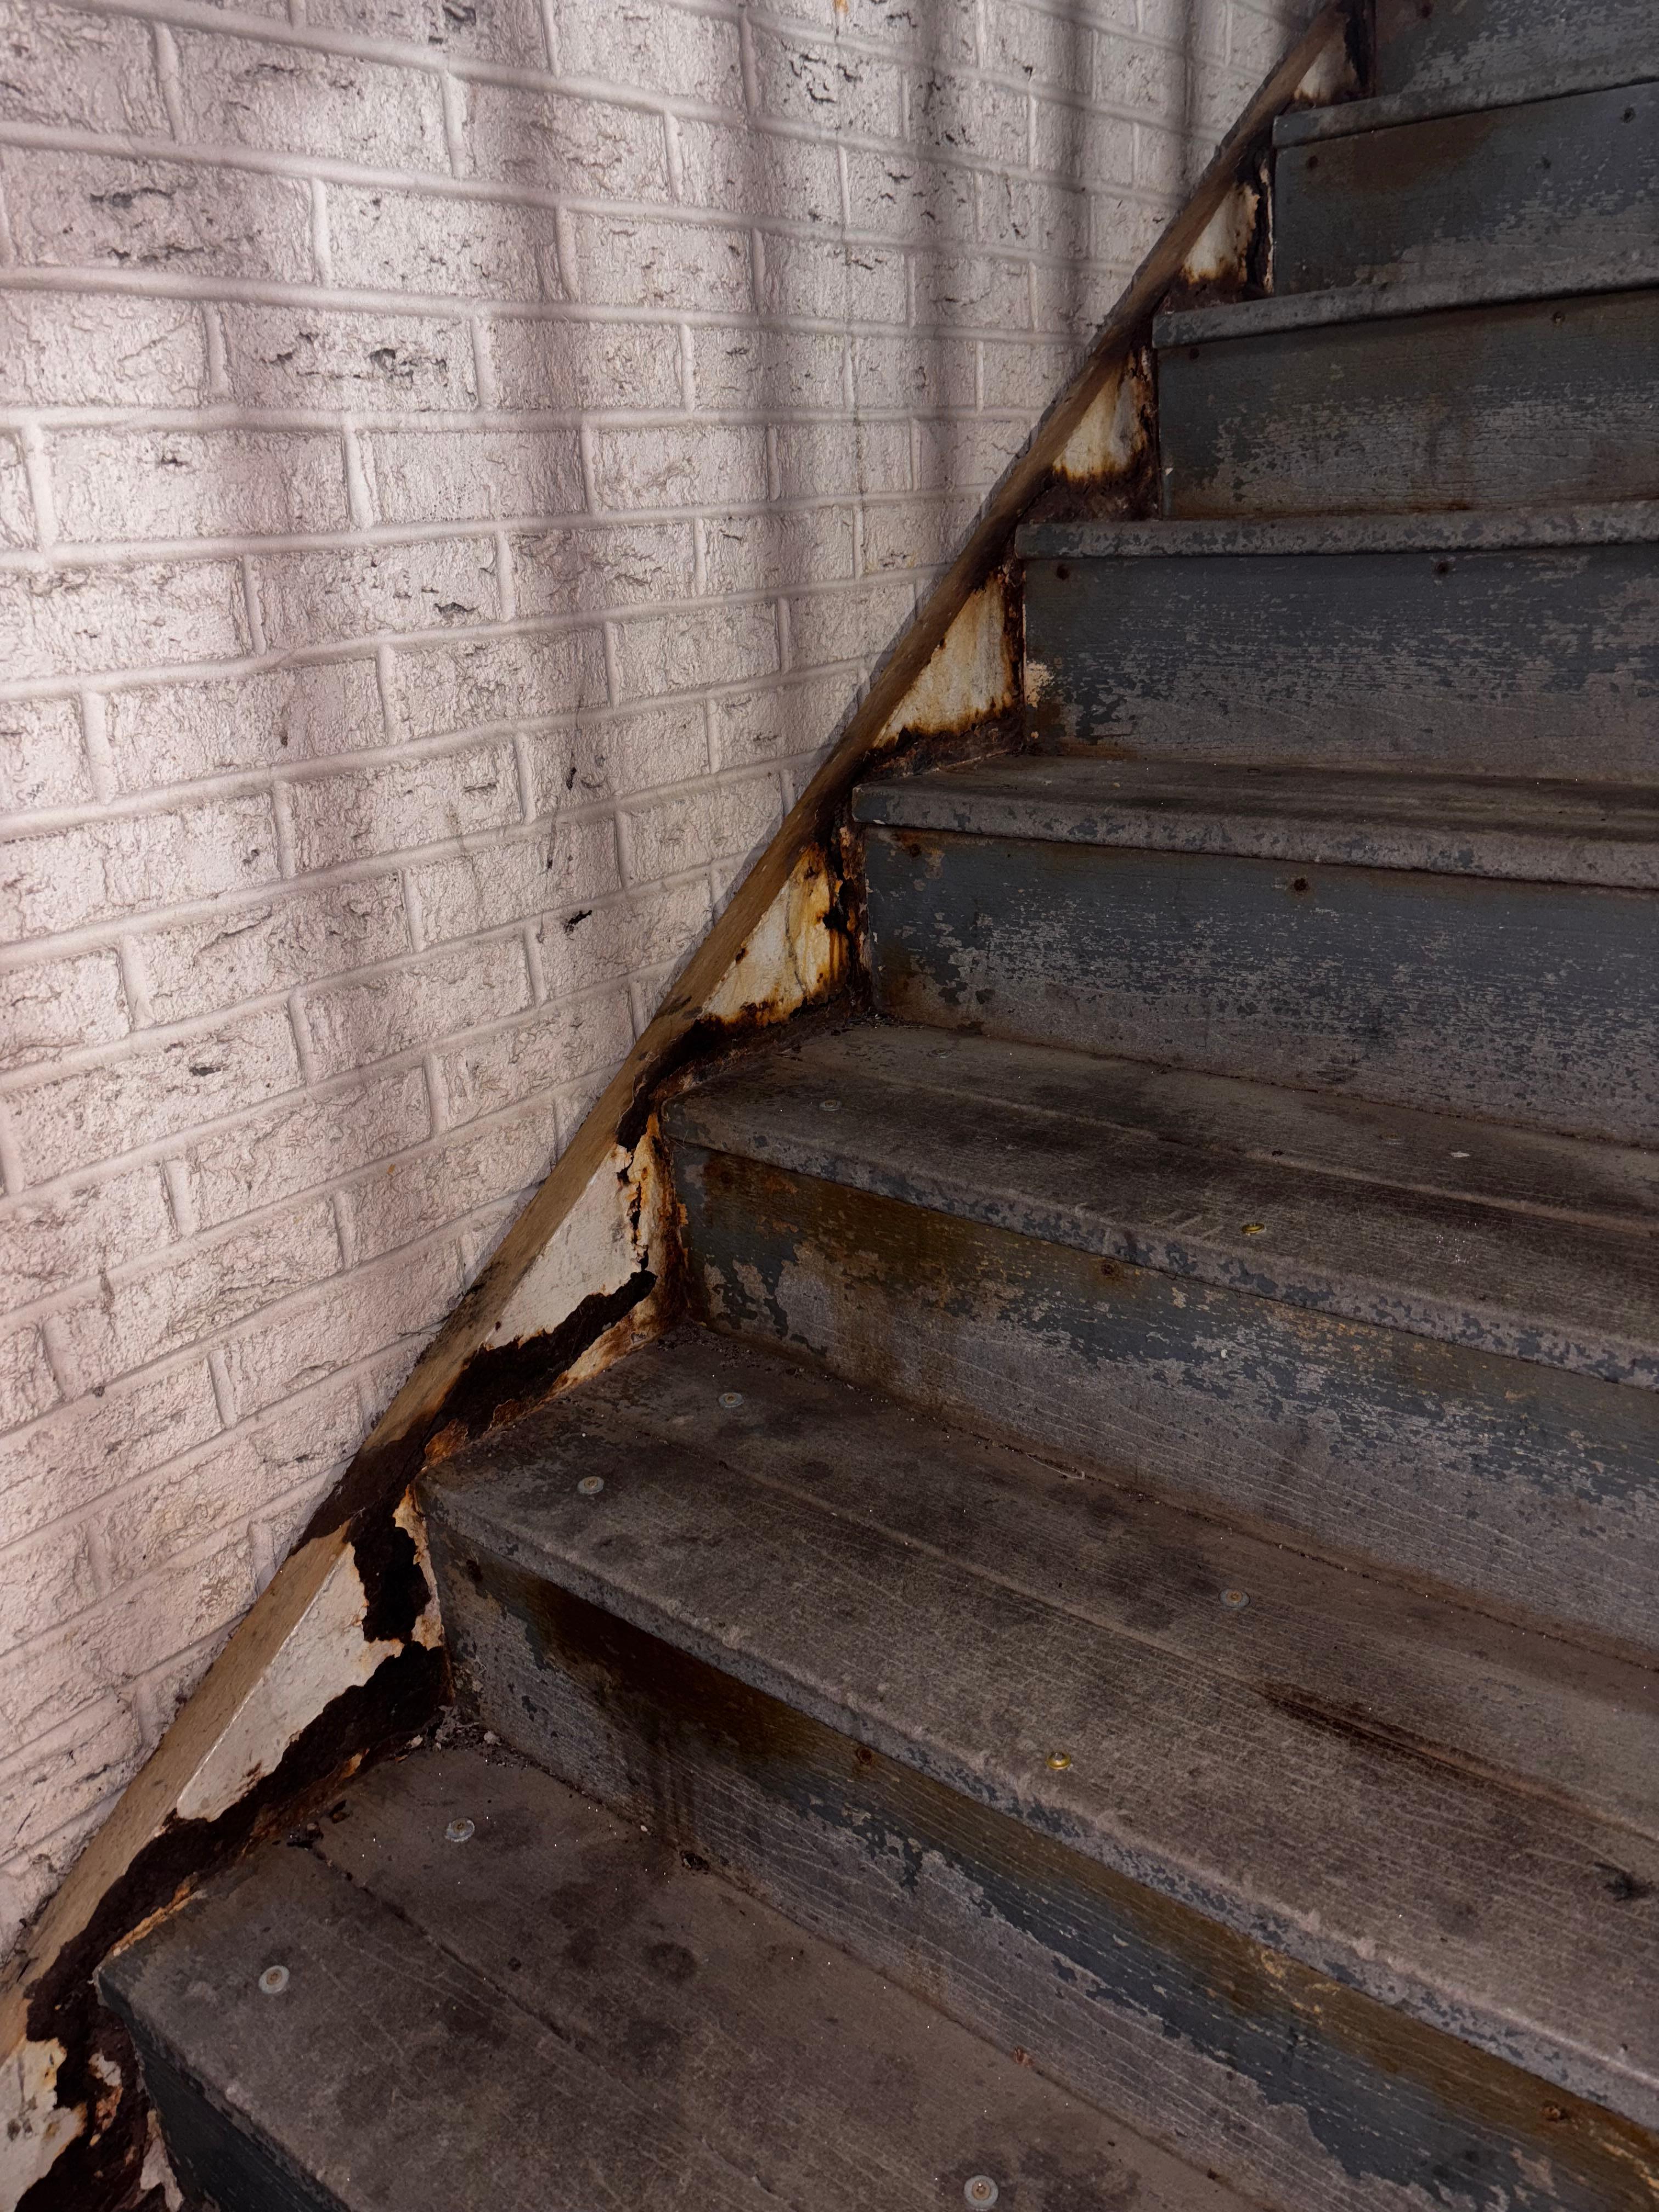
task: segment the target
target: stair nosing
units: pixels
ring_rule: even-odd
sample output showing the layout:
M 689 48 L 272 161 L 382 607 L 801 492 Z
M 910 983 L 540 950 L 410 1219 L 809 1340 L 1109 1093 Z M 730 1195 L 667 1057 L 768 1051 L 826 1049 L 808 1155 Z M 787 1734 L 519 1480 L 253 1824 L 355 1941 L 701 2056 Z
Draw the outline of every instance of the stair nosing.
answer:
M 1635 60 L 1620 59 L 1551 76 L 1536 72 L 1494 80 L 1491 84 L 1370 96 L 1328 106 L 1289 109 L 1274 120 L 1273 145 L 1275 150 L 1354 134 L 1508 107 L 1533 105 L 1659 82 L 1659 54 Z
M 1161 313 L 1153 319 L 1153 345 L 1161 351 L 1273 337 L 1294 332 L 1495 307 L 1528 305 L 1552 300 L 1599 297 L 1659 289 L 1659 249 L 1649 248 L 1621 266 L 1589 267 L 1581 260 L 1552 264 L 1537 262 L 1471 276 L 1407 276 L 1307 292 L 1285 293 Z
M 1257 557 L 1317 555 L 1334 556 L 1468 551 L 1547 551 L 1659 541 L 1659 500 L 1636 500 L 1565 507 L 1319 517 L 1027 523 L 1018 528 L 1015 550 L 1025 561 L 1181 557 Z

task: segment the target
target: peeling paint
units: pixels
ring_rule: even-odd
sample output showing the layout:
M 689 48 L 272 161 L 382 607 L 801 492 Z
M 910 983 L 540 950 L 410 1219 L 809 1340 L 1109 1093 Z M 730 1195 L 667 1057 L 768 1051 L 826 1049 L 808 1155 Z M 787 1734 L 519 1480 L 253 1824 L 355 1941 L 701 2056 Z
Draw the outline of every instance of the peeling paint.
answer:
M 1248 274 L 1250 252 L 1262 207 L 1263 193 L 1254 181 L 1241 181 L 1222 202 L 1183 261 L 1181 276 L 1183 287 L 1208 289 L 1243 283 Z
M 965 602 L 934 653 L 883 729 L 877 748 L 890 747 L 901 734 L 939 732 L 960 729 L 1012 707 L 1018 697 L 1018 671 L 1011 645 L 1007 587 L 1000 574 L 993 577 Z
M 1056 475 L 1077 484 L 1119 478 L 1133 473 L 1148 449 L 1153 392 L 1150 358 L 1139 349 L 1119 362 L 1103 381 L 1054 464 Z
M 66 2144 L 84 2131 L 85 2116 L 78 2107 L 65 2108 L 57 2104 L 57 2075 L 67 2055 L 63 2044 L 54 2039 L 44 2042 L 25 2040 L 0 2063 L 0 2205 L 11 2206 L 50 2168 Z

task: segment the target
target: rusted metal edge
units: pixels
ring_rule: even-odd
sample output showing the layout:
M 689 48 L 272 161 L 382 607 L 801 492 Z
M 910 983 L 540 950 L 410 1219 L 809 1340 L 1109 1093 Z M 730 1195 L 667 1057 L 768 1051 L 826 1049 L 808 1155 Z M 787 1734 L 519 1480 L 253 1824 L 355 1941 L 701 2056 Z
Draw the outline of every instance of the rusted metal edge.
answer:
M 533 1360 L 535 1395 L 589 1370 L 656 1299 L 657 1282 L 635 1277 L 521 1344 L 522 1359 L 475 1361 L 550 1241 L 607 1164 L 652 1143 L 655 1093 L 675 1073 L 744 1033 L 741 997 L 722 986 L 803 865 L 835 869 L 837 814 L 866 763 L 953 727 L 953 678 L 940 653 L 954 625 L 967 619 L 965 654 L 983 656 L 976 630 L 1006 654 L 1018 598 L 998 585 L 1020 518 L 1041 491 L 1103 442 L 1090 410 L 1133 388 L 1125 367 L 1148 345 L 1153 313 L 1260 155 L 1276 114 L 1297 100 L 1331 98 L 1352 85 L 1364 58 L 1364 0 L 1328 0 L 1251 99 L 1092 341 L 1083 364 L 989 494 L 950 568 L 880 662 L 836 744 L 747 874 L 572 1140 L 371 1431 L 339 1484 L 13 1954 L 0 1990 L 0 2127 L 10 2130 L 18 2112 L 45 2132 L 37 2175 L 0 2212 L 110 2212 L 136 2183 L 144 2152 L 144 2104 L 126 2032 L 99 2006 L 91 1977 L 100 1958 L 182 1895 L 196 1877 L 284 1823 L 369 1755 L 428 1720 L 447 1689 L 444 1657 L 427 1594 L 414 1608 L 410 1570 L 396 1540 L 410 1518 L 404 1499 L 428 1444 L 454 1420 L 469 1434 L 520 1399 Z M 340 1574 L 355 1577 L 363 1598 L 344 1656 L 347 1683 L 283 1740 L 265 1730 L 265 1753 L 233 1802 L 191 1818 L 180 1810 L 216 1743 L 252 1707 Z M 364 1674 L 360 1650 L 372 1644 L 375 1663 Z
M 1659 541 L 1659 501 L 1634 501 L 1565 507 L 1263 520 L 1048 522 L 1023 524 L 1017 532 L 1017 550 L 1022 561 L 1350 554 L 1532 550 Z

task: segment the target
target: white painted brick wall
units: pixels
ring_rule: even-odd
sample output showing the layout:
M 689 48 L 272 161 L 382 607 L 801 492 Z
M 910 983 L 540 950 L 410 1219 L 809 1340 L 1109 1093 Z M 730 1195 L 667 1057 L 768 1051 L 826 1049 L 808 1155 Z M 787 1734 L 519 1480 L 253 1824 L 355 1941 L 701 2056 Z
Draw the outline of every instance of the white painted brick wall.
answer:
M 791 795 L 1207 149 L 1304 12 L 1300 0 L 0 0 L 0 804 L 8 808 L 0 1091 L 0 1949 L 97 1823 L 621 1054 Z

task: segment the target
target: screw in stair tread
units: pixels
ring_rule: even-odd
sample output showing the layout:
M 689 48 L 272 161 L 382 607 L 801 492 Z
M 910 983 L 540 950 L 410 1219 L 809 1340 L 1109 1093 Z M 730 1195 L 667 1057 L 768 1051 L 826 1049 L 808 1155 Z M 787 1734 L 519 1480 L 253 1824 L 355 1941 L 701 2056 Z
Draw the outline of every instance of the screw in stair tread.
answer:
M 1651 1838 L 1469 1771 L 1340 1725 L 1319 1690 L 1245 1678 L 1255 1666 L 1281 1664 L 1297 1578 L 1266 1545 L 1234 1550 L 1232 1573 L 1203 1573 L 1209 1652 L 1164 1629 L 1163 1600 L 1181 1588 L 1197 1610 L 1193 1543 L 1171 1542 L 1162 1577 L 1140 1574 L 1151 1524 L 1118 1516 L 1107 1493 L 766 1357 L 686 1332 L 449 1464 L 427 1492 L 440 1569 L 453 1595 L 461 1677 L 484 1717 L 581 1766 L 586 1788 L 631 1787 L 670 1818 L 700 1819 L 696 1777 L 677 1774 L 673 1727 L 623 1771 L 583 1730 L 623 1728 L 639 1693 L 617 1677 L 639 1634 L 665 1642 L 649 1680 L 683 1698 L 683 1724 L 723 1740 L 745 1724 L 708 1669 L 857 1744 L 971 1804 L 1357 1990 L 1442 2035 L 1449 2030 L 1582 2093 L 1590 2075 L 1644 2118 L 1650 2106 L 1645 1946 L 1659 1937 L 1650 1905 L 1615 1915 L 1601 1863 L 1618 1866 L 1631 1893 L 1659 1869 Z M 775 1718 L 743 1772 L 833 1826 L 825 1779 L 790 1782 L 793 1724 Z M 764 1881 L 801 1857 L 779 1836 L 750 1859 Z M 602 1465 L 608 1474 L 599 1513 L 574 1497 L 576 1474 Z M 1231 1672 L 1214 1638 L 1266 1637 Z M 1021 1907 L 1021 1876 L 1012 1873 L 992 1917 Z M 571 1641 L 580 1615 L 600 1641 L 585 1658 Z M 851 1909 L 840 1876 L 823 1891 L 826 1912 Z M 1249 1577 L 1251 1603 L 1231 1611 L 1221 1597 Z M 880 1832 L 849 1811 L 848 1847 Z M 1387 1680 L 1386 1636 L 1372 1652 L 1376 1680 Z M 1405 1694 L 1419 1713 L 1431 1710 L 1421 1678 Z M 1439 1709 L 1460 1704 L 1448 1674 Z M 598 1697 L 587 1722 L 570 1703 Z
M 591 1805 L 508 1753 L 459 1749 L 425 1752 L 372 1771 L 312 1831 L 309 1850 L 273 1846 L 118 1956 L 104 1971 L 105 1991 L 131 2025 L 176 2154 L 225 2212 L 590 2212 L 601 2204 L 840 2212 L 848 2205 L 956 2212 L 969 2181 L 987 2174 L 1016 2212 L 1069 2212 L 1132 2202 L 1143 2212 L 1246 2212 L 1232 2191 L 1055 2088 L 1031 2065 L 991 2047 L 666 1844 Z M 288 1968 L 280 1994 L 263 1994 L 258 1974 L 275 1948 Z M 446 1839 L 459 1810 L 471 1832 L 460 1845 Z

